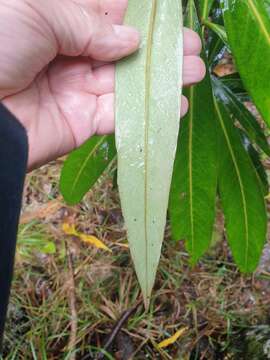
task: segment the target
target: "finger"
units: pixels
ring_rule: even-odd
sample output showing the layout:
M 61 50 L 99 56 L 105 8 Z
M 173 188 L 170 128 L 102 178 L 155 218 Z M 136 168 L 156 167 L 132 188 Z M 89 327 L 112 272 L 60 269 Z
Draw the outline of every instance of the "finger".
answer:
M 189 106 L 188 99 L 184 96 L 182 96 L 181 105 L 181 118 L 183 117 L 187 114 Z
M 122 24 L 123 22 L 124 17 L 128 4 L 128 0 L 120 0 L 114 1 L 108 0 L 104 0 L 101 2 L 100 9 L 101 7 L 101 12 L 107 16 L 113 24 Z
M 115 83 L 115 66 L 111 64 L 107 65 L 104 65 L 93 70 L 91 74 L 89 73 L 87 77 L 86 75 L 85 89 L 87 92 L 99 95 L 111 93 L 114 91 Z
M 184 56 L 195 56 L 200 54 L 201 53 L 202 45 L 200 38 L 197 34 L 197 33 L 190 29 L 186 28 L 184 28 Z M 104 65 L 104 63 L 97 60 L 95 64 L 94 62 L 94 67 L 98 67 Z
M 68 57 L 62 57 L 51 63 L 49 75 L 50 75 L 50 80 L 52 84 L 62 91 L 67 91 L 69 90 L 81 92 L 81 91 L 98 96 L 104 94 L 109 93 L 114 91 L 114 80 L 115 66 L 111 64 L 104 65 L 95 69 L 92 68 L 91 64 L 87 58 L 76 59 Z
M 113 133 L 115 129 L 114 106 L 114 100 L 115 98 L 113 92 L 99 97 L 97 101 L 96 116 L 95 114 L 93 129 L 95 129 L 95 133 L 98 135 L 104 135 Z M 182 96 L 181 105 L 181 117 L 184 117 L 188 111 L 189 105 L 187 98 L 184 96 Z
M 128 0 L 119 0 L 115 1 L 109 0 L 72 0 L 75 2 L 79 4 L 84 6 L 87 9 L 93 9 L 98 12 L 102 16 L 106 17 L 107 20 L 114 24 L 122 24 L 123 22 L 125 12 L 127 8 L 128 2 Z
M 52 1 L 41 2 L 38 8 L 35 1 L 31 2 L 33 8 L 40 16 L 39 20 L 43 23 L 43 27 L 51 38 L 51 43 L 53 43 L 58 54 L 70 56 L 87 56 L 100 61 L 114 61 L 130 54 L 138 48 L 140 40 L 138 31 L 131 27 L 118 25 L 113 25 L 108 21 L 98 12 L 70 0 L 62 1 Z
M 115 67 L 112 65 L 103 65 L 96 68 L 88 75 L 87 80 L 87 91 L 94 93 L 97 95 L 104 93 L 114 92 L 114 79 Z M 200 57 L 196 56 L 184 56 L 183 73 L 183 82 L 184 86 L 188 86 L 201 81 L 204 78 L 206 70 L 205 65 L 203 61 Z
M 206 68 L 204 63 L 202 59 L 198 56 L 186 56 L 184 57 L 183 66 L 183 82 L 184 86 L 189 86 L 196 83 L 200 82 L 205 76 L 206 72 Z
M 94 123 L 95 133 L 98 135 L 104 135 L 113 133 L 115 128 L 114 107 L 114 95 L 115 94 L 111 93 L 110 94 L 106 94 L 99 97 L 98 96 L 97 103 L 96 114 L 94 119 Z
M 104 31 L 103 35 L 98 31 L 94 35 L 91 40 L 88 49 L 87 47 L 83 54 L 85 56 L 89 56 L 96 60 L 103 61 L 115 61 L 120 59 L 134 52 L 138 49 L 140 41 L 140 37 L 138 31 L 131 27 L 118 25 L 113 25 L 108 28 L 106 32 L 103 27 L 102 31 Z
M 192 30 L 188 28 L 184 28 L 183 34 L 184 40 L 184 54 L 185 56 L 192 55 L 198 55 L 201 53 L 202 45 L 201 40 L 198 34 Z

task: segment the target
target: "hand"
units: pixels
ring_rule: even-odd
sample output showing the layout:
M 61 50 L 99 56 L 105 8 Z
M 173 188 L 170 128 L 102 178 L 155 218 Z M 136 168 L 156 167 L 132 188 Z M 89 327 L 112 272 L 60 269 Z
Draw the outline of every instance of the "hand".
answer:
M 106 134 L 114 131 L 114 61 L 133 53 L 139 46 L 139 34 L 135 29 L 121 25 L 127 5 L 128 0 L 105 0 L 101 2 L 97 0 L 39 0 L 0 0 L 0 17 L 1 21 L 0 34 L 0 99 L 15 115 L 27 129 L 29 140 L 29 169 L 34 168 L 69 152 L 80 145 L 94 134 Z M 184 82 L 186 86 L 202 80 L 205 74 L 205 67 L 199 56 L 201 45 L 199 37 L 192 30 L 184 29 Z M 187 112 L 188 106 L 187 98 L 182 99 L 182 116 Z

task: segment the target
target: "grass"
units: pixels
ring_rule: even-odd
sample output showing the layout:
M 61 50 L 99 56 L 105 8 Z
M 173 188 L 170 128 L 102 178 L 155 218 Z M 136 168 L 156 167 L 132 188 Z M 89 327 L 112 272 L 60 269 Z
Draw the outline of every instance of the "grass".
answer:
M 270 274 L 264 265 L 252 276 L 242 277 L 234 266 L 228 248 L 221 232 L 217 232 L 215 244 L 195 268 L 191 269 L 188 264 L 188 258 L 182 242 L 172 243 L 168 226 L 157 279 L 149 313 L 144 312 L 141 295 L 126 244 L 126 235 L 117 192 L 113 187 L 113 174 L 107 174 L 78 206 L 68 207 L 59 196 L 57 185 L 61 161 L 52 166 L 47 166 L 30 174 L 27 179 L 22 218 L 24 223 L 20 227 L 15 275 L 13 285 L 4 349 L 6 360 L 49 359 L 166 359 L 267 359 L 266 348 L 269 336 Z M 76 238 L 65 235 L 62 230 L 62 224 L 67 221 L 74 222 L 80 231 L 97 236 L 111 249 L 112 253 L 99 250 L 82 243 Z M 102 351 L 123 313 L 136 307 L 110 346 Z M 178 330 L 185 327 L 187 331 L 172 345 L 164 349 L 158 348 L 158 343 L 174 334 Z

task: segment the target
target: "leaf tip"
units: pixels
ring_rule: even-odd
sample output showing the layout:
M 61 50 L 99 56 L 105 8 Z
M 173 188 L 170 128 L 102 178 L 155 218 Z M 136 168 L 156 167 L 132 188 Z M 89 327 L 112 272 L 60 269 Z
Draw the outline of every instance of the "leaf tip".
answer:
M 144 296 L 146 295 L 143 295 L 144 301 L 144 303 L 145 311 L 148 312 L 150 307 L 150 295 Z

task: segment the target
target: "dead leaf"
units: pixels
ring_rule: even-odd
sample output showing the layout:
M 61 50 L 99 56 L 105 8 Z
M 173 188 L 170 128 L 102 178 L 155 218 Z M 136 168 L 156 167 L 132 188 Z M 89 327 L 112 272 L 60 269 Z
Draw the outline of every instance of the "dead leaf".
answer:
M 234 65 L 229 63 L 230 64 L 219 64 L 216 66 L 215 67 L 213 71 L 215 75 L 219 76 L 217 77 L 222 77 L 228 75 L 230 75 L 236 72 L 235 66 Z
M 111 252 L 113 251 L 107 247 L 103 242 L 96 237 L 92 235 L 88 235 L 77 231 L 74 224 L 63 223 L 62 228 L 65 234 L 67 235 L 74 236 L 78 237 L 81 241 L 89 245 L 93 245 L 95 247 L 99 249 L 101 249 Z
M 179 330 L 173 335 L 167 339 L 166 339 L 158 344 L 158 348 L 165 348 L 173 344 L 186 332 L 188 328 L 186 327 L 183 328 Z

